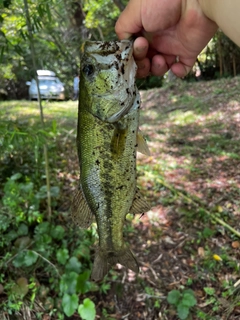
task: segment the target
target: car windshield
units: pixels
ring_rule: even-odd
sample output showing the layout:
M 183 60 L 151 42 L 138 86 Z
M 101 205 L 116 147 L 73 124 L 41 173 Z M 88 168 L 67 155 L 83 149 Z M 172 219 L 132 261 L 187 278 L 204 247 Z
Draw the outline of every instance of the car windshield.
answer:
M 48 86 L 55 85 L 58 83 L 56 80 L 42 79 L 39 80 L 39 84 L 40 86 L 44 85 Z

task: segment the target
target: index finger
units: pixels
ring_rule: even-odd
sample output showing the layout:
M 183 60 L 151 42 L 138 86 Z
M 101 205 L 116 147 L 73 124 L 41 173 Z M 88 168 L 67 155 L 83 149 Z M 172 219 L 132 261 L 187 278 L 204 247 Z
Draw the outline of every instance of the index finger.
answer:
M 115 27 L 115 31 L 118 36 L 119 40 L 125 39 L 129 39 L 132 35 L 137 33 L 141 31 L 142 29 L 141 14 L 141 10 L 139 0 L 130 0 L 128 4 L 117 20 Z

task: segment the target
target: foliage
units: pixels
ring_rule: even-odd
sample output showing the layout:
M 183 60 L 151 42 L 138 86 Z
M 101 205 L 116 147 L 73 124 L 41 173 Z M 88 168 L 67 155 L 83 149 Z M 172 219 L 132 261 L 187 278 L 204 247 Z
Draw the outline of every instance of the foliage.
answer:
M 74 229 L 73 230 L 57 222 L 59 217 L 55 214 L 55 223 L 50 223 L 44 220 L 43 214 L 39 212 L 39 198 L 38 194 L 35 190 L 33 183 L 28 182 L 21 174 L 16 174 L 7 181 L 4 190 L 4 196 L 2 200 L 1 209 L 4 214 L 1 215 L 0 231 L 2 236 L 0 244 L 0 250 L 2 258 L 0 265 L 3 286 L 5 291 L 6 299 L 1 304 L 2 309 L 10 313 L 20 310 L 22 304 L 17 303 L 19 297 L 35 293 L 34 301 L 39 295 L 43 303 L 47 303 L 49 297 L 53 298 L 53 304 L 62 299 L 62 304 L 56 308 L 56 312 L 63 312 L 70 317 L 78 308 L 78 296 L 96 288 L 89 281 L 90 254 L 89 247 L 93 240 L 91 231 L 84 232 Z M 29 291 L 28 288 L 29 274 L 34 274 L 34 284 Z M 26 280 L 21 284 L 20 278 Z M 16 292 L 15 288 L 17 284 L 19 288 Z M 13 302 L 9 306 L 9 301 Z M 24 182 L 20 182 L 21 178 Z M 92 310 L 92 306 L 88 307 Z M 53 297 L 51 292 L 54 292 Z
M 48 139 L 48 145 L 52 155 L 55 151 L 54 145 L 59 134 L 55 123 L 45 128 L 45 131 L 30 128 L 27 122 L 23 124 L 15 123 L 14 130 L 12 126 L 6 126 L 3 122 L 1 129 L 3 133 L 1 141 L 2 152 L 0 159 L 3 176 L 0 182 L 3 187 L 3 196 L 0 202 L 0 231 L 1 235 L 0 246 L 0 279 L 1 287 L 4 293 L 0 300 L 0 309 L 6 314 L 14 314 L 21 311 L 31 300 L 32 309 L 35 301 L 40 300 L 46 310 L 59 319 L 63 319 L 64 315 L 70 316 L 79 310 L 91 320 L 95 311 L 95 306 L 93 301 L 84 300 L 84 295 L 88 292 L 95 291 L 98 287 L 89 281 L 91 261 L 91 253 L 89 248 L 94 242 L 92 230 L 82 231 L 68 224 L 69 216 L 62 216 L 55 210 L 52 223 L 46 221 L 45 204 L 47 195 L 45 185 L 41 185 L 44 172 L 42 168 L 42 155 L 37 152 L 31 152 L 37 145 L 40 150 L 43 143 Z M 54 208 L 59 198 L 59 185 L 51 187 L 51 195 L 55 201 Z M 18 161 L 19 157 L 23 163 L 19 166 Z M 10 157 L 12 161 L 8 161 Z
M 85 0 L 73 1 L 39 0 L 39 1 L 28 1 L 30 13 L 37 58 L 37 68 L 54 70 L 65 85 L 67 97 L 71 97 L 72 89 L 72 80 L 80 65 L 81 46 L 86 39 L 95 40 L 117 40 L 114 30 L 115 24 L 122 8 L 127 4 L 127 0 L 118 0 L 112 1 L 108 0 L 94 1 Z M 28 35 L 22 0 L 13 0 L 4 2 L 0 7 L 0 78 L 4 80 L 0 84 L 0 99 L 13 98 L 27 98 L 28 90 L 25 82 L 31 80 L 33 73 L 31 66 L 31 59 L 28 42 Z M 225 76 L 234 76 L 240 73 L 240 49 L 219 30 L 212 40 L 199 56 L 193 73 L 186 77 L 186 80 L 196 79 L 195 74 L 196 68 L 201 69 L 201 77 L 196 78 L 207 80 Z M 138 80 L 142 89 L 146 89 L 162 86 L 163 79 L 151 77 L 143 81 Z
M 65 84 L 67 91 L 71 92 L 72 80 L 74 74 L 79 69 L 80 47 L 83 40 L 87 35 L 86 29 L 83 24 L 83 14 L 80 4 L 73 2 L 60 2 L 43 0 L 38 2 L 29 2 L 29 8 L 30 12 L 32 29 L 36 51 L 38 69 L 49 69 L 55 71 L 59 77 Z M 27 87 L 25 82 L 33 77 L 33 71 L 31 67 L 31 59 L 28 42 L 28 34 L 22 1 L 18 0 L 12 0 L 8 8 L 0 8 L 0 15 L 1 19 L 0 26 L 0 32 L 2 40 L 0 66 L 0 77 L 5 80 L 1 85 L 7 89 L 9 96 L 18 98 L 27 97 Z
M 108 40 L 108 41 L 117 39 L 114 30 L 115 23 L 120 13 L 119 9 L 113 1 L 109 0 L 101 0 L 99 1 L 95 0 L 93 1 L 85 1 L 84 4 L 83 9 L 86 14 L 85 21 L 85 25 L 90 31 L 94 40 Z M 127 4 L 127 1 L 122 1 L 123 6 Z
M 197 302 L 195 298 L 194 293 L 191 289 L 186 289 L 181 292 L 178 290 L 173 290 L 168 293 L 167 300 L 169 303 L 170 304 L 175 306 L 177 310 L 177 312 L 179 319 L 185 319 L 188 317 L 190 310 L 191 307 L 195 306 Z

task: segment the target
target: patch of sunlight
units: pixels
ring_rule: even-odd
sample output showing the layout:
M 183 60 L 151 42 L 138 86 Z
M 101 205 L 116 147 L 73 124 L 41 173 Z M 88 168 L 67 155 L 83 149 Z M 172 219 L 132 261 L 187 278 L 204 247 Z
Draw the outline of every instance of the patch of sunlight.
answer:
M 147 109 L 149 110 L 145 110 L 144 113 L 144 117 L 148 117 L 149 119 L 154 120 L 158 117 L 160 112 L 158 111 L 160 110 L 154 109 L 156 110 L 152 109 Z
M 170 115 L 170 120 L 176 125 L 186 125 L 191 124 L 201 119 L 202 117 L 202 115 L 198 115 L 196 114 L 192 111 L 182 112 L 178 110 L 177 111 Z
M 15 120 L 21 117 L 40 117 L 38 102 L 36 101 L 19 100 L 19 101 L 13 100 L 15 101 L 6 101 L 0 102 L 0 115 L 1 119 L 10 120 L 8 119 Z M 64 119 L 69 118 L 73 120 L 77 119 L 78 106 L 78 102 L 74 101 L 65 101 L 59 102 L 43 101 L 42 103 L 44 115 L 45 118 L 59 118 Z

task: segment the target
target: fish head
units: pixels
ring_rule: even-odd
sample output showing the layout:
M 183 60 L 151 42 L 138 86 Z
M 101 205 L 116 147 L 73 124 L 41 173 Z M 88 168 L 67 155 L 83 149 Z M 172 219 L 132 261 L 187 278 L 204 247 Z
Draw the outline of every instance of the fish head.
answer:
M 125 40 L 121 41 L 112 41 L 108 42 L 96 41 L 87 41 L 84 46 L 84 52 L 81 60 L 80 83 L 80 101 L 81 99 L 81 90 L 85 100 L 92 101 L 87 104 L 88 111 L 103 121 L 108 121 L 108 119 L 116 119 L 114 115 L 119 114 L 122 116 L 127 113 L 130 108 L 135 94 L 136 96 L 135 78 L 137 66 L 136 65 L 133 56 L 133 45 L 131 40 Z

